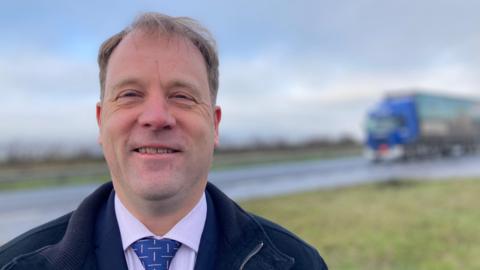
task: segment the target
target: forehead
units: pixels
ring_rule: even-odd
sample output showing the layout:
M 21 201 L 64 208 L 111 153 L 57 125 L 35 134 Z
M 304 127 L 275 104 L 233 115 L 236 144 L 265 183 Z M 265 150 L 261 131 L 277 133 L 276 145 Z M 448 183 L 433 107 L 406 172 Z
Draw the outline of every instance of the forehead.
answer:
M 146 51 L 147 49 L 151 49 L 159 51 L 167 49 L 175 48 L 178 50 L 186 50 L 190 53 L 196 53 L 201 54 L 198 50 L 189 39 L 178 34 L 172 33 L 167 33 L 151 31 L 135 30 L 126 35 L 118 45 L 115 49 L 112 55 L 116 54 L 130 50 L 136 51 L 138 53 Z
M 116 75 L 128 73 L 142 73 L 142 74 L 155 72 L 164 74 L 167 73 L 180 73 L 189 74 L 202 80 L 207 80 L 207 73 L 205 61 L 202 55 L 196 46 L 191 41 L 184 37 L 174 34 L 153 33 L 136 30 L 126 35 L 114 50 L 110 58 L 107 66 L 106 83 L 112 78 L 112 74 Z

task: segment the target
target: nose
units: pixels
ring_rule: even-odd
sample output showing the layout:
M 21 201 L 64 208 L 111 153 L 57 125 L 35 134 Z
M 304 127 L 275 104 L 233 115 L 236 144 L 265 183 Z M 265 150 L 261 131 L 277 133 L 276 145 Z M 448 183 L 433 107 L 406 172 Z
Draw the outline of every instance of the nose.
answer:
M 146 101 L 142 107 L 142 111 L 138 119 L 139 124 L 143 127 L 155 130 L 170 129 L 174 127 L 176 123 L 175 117 L 173 115 L 167 103 L 164 98 L 156 97 L 146 100 Z

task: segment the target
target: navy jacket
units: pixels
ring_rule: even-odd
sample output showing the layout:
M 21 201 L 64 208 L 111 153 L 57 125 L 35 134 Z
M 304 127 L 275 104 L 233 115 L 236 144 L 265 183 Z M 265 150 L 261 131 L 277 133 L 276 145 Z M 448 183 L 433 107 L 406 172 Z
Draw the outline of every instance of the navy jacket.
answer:
M 0 248 L 0 270 L 35 269 L 81 270 L 92 269 L 127 269 L 121 246 L 120 236 L 113 209 L 113 188 L 111 183 L 106 183 L 86 198 L 75 211 L 36 228 L 14 239 Z M 327 269 L 326 265 L 316 250 L 285 229 L 264 219 L 246 212 L 213 185 L 209 183 L 206 190 L 207 198 L 207 221 L 201 240 L 195 270 L 212 269 L 269 269 L 273 270 L 294 269 Z

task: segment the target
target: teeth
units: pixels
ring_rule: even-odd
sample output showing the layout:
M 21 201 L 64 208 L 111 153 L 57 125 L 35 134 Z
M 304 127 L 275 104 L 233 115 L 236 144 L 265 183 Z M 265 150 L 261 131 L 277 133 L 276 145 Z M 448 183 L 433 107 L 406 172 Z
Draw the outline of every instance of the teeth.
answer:
M 174 151 L 170 149 L 161 148 L 145 147 L 140 147 L 142 148 L 138 148 L 138 152 L 144 154 L 166 154 L 173 153 Z

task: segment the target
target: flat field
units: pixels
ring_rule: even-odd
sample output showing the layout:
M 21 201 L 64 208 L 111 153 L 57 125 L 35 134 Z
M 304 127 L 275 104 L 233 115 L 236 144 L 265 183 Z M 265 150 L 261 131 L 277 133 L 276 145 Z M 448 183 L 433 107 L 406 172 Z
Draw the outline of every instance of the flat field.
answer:
M 101 159 L 95 160 L 75 160 L 25 163 L 7 164 L 0 164 L 0 190 L 24 189 L 51 186 L 91 183 L 108 181 L 109 177 L 109 173 L 105 161 Z M 360 147 L 351 147 L 347 148 L 336 148 L 320 149 L 316 148 L 308 149 L 275 150 L 261 151 L 229 152 L 215 153 L 212 170 L 226 170 L 236 168 L 251 166 L 258 166 L 275 163 L 306 160 L 325 159 L 329 159 L 346 156 L 359 155 L 361 151 Z
M 331 269 L 405 270 L 412 269 L 419 270 L 480 269 L 480 210 L 480 179 L 453 179 L 449 181 L 435 182 L 404 180 L 337 189 L 316 191 L 307 193 L 250 201 L 242 203 L 245 208 L 277 222 L 299 235 L 308 242 L 317 248 Z

